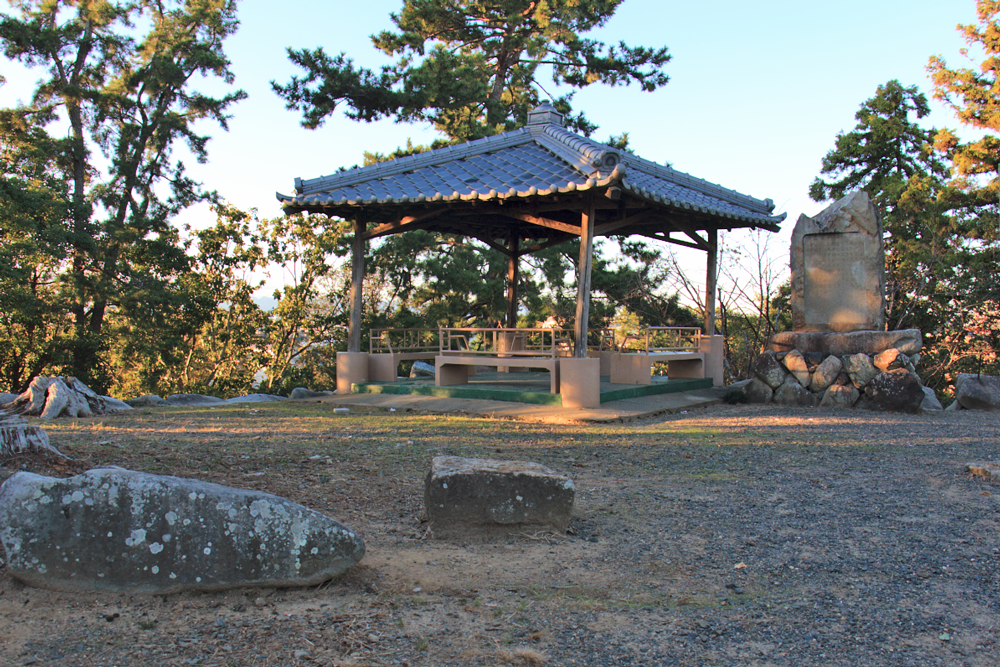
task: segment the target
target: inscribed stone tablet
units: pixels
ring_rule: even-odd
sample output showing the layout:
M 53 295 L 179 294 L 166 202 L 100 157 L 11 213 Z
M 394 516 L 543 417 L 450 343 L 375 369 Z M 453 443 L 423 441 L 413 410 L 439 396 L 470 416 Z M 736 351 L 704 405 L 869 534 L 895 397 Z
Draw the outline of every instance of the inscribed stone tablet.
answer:
M 803 237 L 805 271 L 804 292 L 805 320 L 807 325 L 842 325 L 864 324 L 867 320 L 869 278 L 865 269 L 865 236 L 859 233 L 834 233 L 830 234 L 810 234 Z

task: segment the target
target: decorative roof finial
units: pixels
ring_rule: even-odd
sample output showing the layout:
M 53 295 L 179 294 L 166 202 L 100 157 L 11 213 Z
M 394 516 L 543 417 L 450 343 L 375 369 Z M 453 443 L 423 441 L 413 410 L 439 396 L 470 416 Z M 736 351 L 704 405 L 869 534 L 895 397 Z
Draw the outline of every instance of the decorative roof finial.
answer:
M 564 115 L 560 113 L 550 104 L 546 102 L 539 105 L 528 113 L 528 126 L 554 124 L 564 128 Z

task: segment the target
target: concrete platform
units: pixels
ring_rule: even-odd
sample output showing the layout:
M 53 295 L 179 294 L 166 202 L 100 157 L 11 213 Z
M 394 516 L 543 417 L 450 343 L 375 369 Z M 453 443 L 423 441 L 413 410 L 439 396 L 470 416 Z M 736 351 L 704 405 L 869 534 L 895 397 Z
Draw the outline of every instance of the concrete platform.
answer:
M 720 403 L 726 388 L 712 388 L 693 391 L 640 397 L 602 403 L 598 408 L 565 408 L 553 405 L 539 405 L 490 400 L 418 395 L 400 395 L 376 393 L 363 394 L 333 395 L 305 400 L 330 404 L 337 407 L 360 407 L 414 411 L 435 414 L 461 414 L 479 417 L 557 424 L 586 423 L 615 423 L 650 418 L 663 414 L 676 413 Z

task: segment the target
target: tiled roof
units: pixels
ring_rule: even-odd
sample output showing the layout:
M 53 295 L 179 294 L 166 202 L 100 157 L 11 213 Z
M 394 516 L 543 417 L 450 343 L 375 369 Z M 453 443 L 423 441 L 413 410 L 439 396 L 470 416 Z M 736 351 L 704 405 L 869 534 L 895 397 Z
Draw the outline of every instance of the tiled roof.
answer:
M 542 105 L 529 114 L 529 123 L 523 129 L 316 178 L 295 180 L 295 195 L 276 195 L 287 212 L 322 209 L 335 213 L 342 207 L 403 204 L 428 201 L 507 200 L 590 190 L 614 185 L 640 198 L 666 207 L 691 211 L 734 222 L 733 226 L 757 226 L 776 229 L 786 214 L 772 215 L 774 207 L 772 200 L 759 200 L 572 133 L 562 126 L 562 117 L 550 105 Z

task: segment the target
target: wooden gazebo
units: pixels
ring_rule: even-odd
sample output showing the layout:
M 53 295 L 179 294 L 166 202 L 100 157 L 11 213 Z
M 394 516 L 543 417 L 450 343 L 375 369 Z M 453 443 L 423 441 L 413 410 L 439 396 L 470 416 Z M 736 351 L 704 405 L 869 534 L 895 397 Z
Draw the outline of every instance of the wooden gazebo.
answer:
M 518 258 L 576 238 L 581 239 L 573 357 L 586 359 L 592 254 L 594 237 L 638 235 L 707 252 L 705 336 L 713 336 L 717 271 L 717 241 L 719 229 L 761 228 L 777 232 L 785 214 L 773 215 L 773 202 L 744 195 L 565 130 L 562 115 L 545 103 L 530 113 L 526 128 L 386 162 L 311 179 L 295 179 L 295 195 L 277 195 L 286 213 L 305 211 L 354 220 L 349 354 L 361 354 L 361 292 L 365 259 L 365 242 L 379 237 L 420 229 L 475 238 L 508 257 L 508 327 L 516 327 Z

